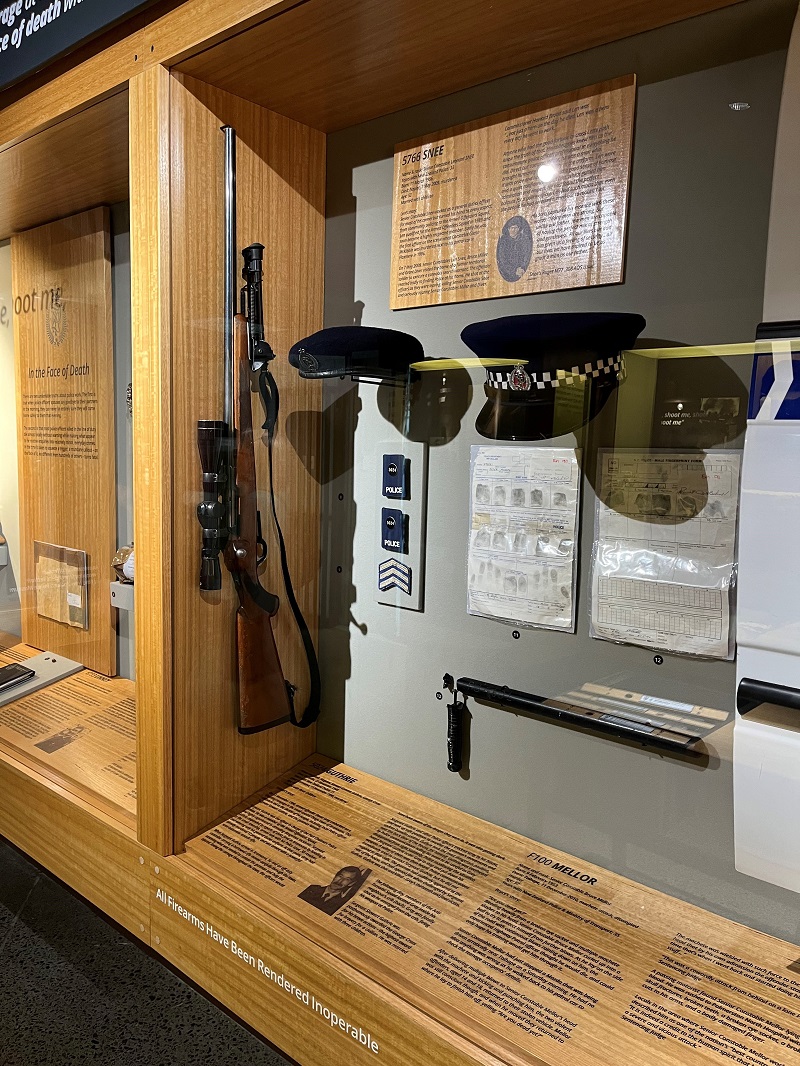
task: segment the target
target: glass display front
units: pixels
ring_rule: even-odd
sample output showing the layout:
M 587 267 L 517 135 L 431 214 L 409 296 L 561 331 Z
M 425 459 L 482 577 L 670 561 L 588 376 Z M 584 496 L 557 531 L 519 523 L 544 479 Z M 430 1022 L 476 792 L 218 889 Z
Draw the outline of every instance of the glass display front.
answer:
M 103 814 L 114 862 L 128 864 L 143 912 L 128 923 L 246 1010 L 278 994 L 331 1037 L 377 1056 L 408 1018 L 408 1030 L 494 1062 L 787 1064 L 797 1052 L 800 747 L 800 648 L 794 556 L 800 494 L 800 338 L 791 139 L 797 119 L 787 11 L 748 3 L 513 74 L 515 39 L 490 71 L 508 76 L 398 111 L 395 91 L 362 108 L 366 43 L 343 41 L 361 5 L 317 26 L 311 3 L 217 36 L 170 72 L 147 53 L 124 107 L 113 95 L 85 110 L 84 145 L 108 122 L 129 141 L 134 284 L 130 285 L 127 206 L 97 207 L 15 233 L 0 254 L 0 746 L 54 808 L 77 797 Z M 346 42 L 358 80 L 343 78 L 330 102 L 314 80 L 283 115 L 269 109 L 290 64 L 279 43 L 302 24 L 309 53 Z M 134 699 L 133 607 L 138 554 L 138 719 Z M 271 47 L 276 61 L 257 78 L 243 74 Z M 95 204 L 88 179 L 74 196 Z
M 329 137 L 326 325 L 363 333 L 362 350 L 380 347 L 368 330 L 390 330 L 408 336 L 406 365 L 398 370 L 398 339 L 385 334 L 385 356 L 358 368 L 356 387 L 324 344 L 305 344 L 305 374 L 328 359 L 338 372 L 324 381 L 323 565 L 320 642 L 324 698 L 318 748 L 357 767 L 560 850 L 786 939 L 796 935 L 797 864 L 780 811 L 792 808 L 793 779 L 781 762 L 797 731 L 760 733 L 757 711 L 736 715 L 737 692 L 745 679 L 790 686 L 791 582 L 786 578 L 784 529 L 793 500 L 794 322 L 765 327 L 766 246 L 783 53 L 773 53 L 701 71 L 639 81 L 622 284 L 549 286 L 548 290 L 481 301 L 452 263 L 465 252 L 494 277 L 499 241 L 513 239 L 503 219 L 479 215 L 491 234 L 431 251 L 425 237 L 468 196 L 470 167 L 483 165 L 476 133 L 465 157 L 459 131 L 451 141 L 452 99 Z M 545 150 L 539 146 L 526 173 L 551 192 L 520 191 L 518 203 L 590 210 L 569 195 L 575 170 L 558 170 L 558 155 L 578 165 L 559 141 L 544 177 Z M 438 253 L 439 296 L 421 294 L 397 307 L 397 255 L 416 246 L 427 263 Z M 470 102 L 473 115 L 492 115 L 511 100 L 486 86 Z M 507 198 L 515 168 L 494 193 Z M 547 227 L 530 209 L 531 231 Z M 449 174 L 456 192 L 436 190 Z M 585 89 L 576 107 L 599 99 Z M 464 289 L 455 303 L 447 278 Z M 442 144 L 443 156 L 420 158 Z

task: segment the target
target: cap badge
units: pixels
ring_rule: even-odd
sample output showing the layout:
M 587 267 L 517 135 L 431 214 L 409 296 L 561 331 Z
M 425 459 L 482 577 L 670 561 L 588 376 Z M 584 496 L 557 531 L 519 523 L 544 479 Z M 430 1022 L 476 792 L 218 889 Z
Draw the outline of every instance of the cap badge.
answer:
M 512 371 L 509 377 L 509 386 L 512 391 L 530 391 L 532 382 L 531 378 L 522 364 L 518 364 Z
M 315 356 L 302 347 L 298 351 L 300 367 L 303 372 L 310 373 L 317 373 L 319 370 L 319 363 Z

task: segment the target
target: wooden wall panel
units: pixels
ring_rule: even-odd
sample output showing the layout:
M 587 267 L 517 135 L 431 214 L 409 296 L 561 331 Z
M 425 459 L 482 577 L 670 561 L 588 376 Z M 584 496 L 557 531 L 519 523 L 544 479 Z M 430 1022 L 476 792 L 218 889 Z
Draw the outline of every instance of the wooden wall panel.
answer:
M 110 603 L 111 562 L 116 546 L 116 508 L 113 351 L 109 212 L 104 207 L 20 234 L 12 240 L 12 272 L 17 380 L 17 420 L 19 449 L 22 636 L 24 643 L 67 656 L 102 674 L 116 673 L 115 613 Z M 76 628 L 68 622 L 52 620 L 37 613 L 37 581 L 34 540 L 87 552 L 88 558 L 88 589 L 75 594 L 88 601 L 88 629 Z M 39 606 L 46 583 L 39 583 Z
M 0 754 L 0 833 L 57 877 L 61 879 L 134 935 L 149 941 L 149 914 L 148 883 L 150 854 L 139 845 L 132 830 L 52 784 L 48 784 L 7 756 Z
M 172 89 L 172 201 L 173 441 L 174 478 L 173 569 L 175 816 L 176 846 L 314 749 L 314 728 L 302 731 L 288 724 L 249 737 L 238 735 L 234 650 L 235 594 L 225 571 L 222 592 L 201 594 L 198 585 L 201 537 L 195 509 L 201 497 L 201 472 L 196 443 L 196 420 L 222 417 L 223 207 L 223 137 L 219 127 L 227 122 L 237 128 L 238 248 L 258 240 L 265 245 L 265 331 L 278 357 L 273 367 L 281 390 L 281 422 L 275 448 L 277 505 L 287 541 L 295 590 L 311 628 L 316 629 L 319 559 L 318 414 L 322 397 L 318 384 L 301 381 L 285 358 L 291 343 L 321 327 L 324 205 L 324 138 L 321 134 L 191 79 L 175 80 Z M 308 685 L 301 645 L 284 596 L 276 626 L 276 638 L 286 678 L 301 686 L 295 701 L 302 710 Z M 268 513 L 266 446 L 257 440 L 259 504 L 265 523 Z M 276 539 L 265 529 L 273 560 L 263 582 L 278 592 Z M 254 396 L 254 425 L 263 421 L 258 398 Z M 301 427 L 289 441 L 286 424 Z
M 136 554 L 136 615 L 137 741 L 139 751 L 145 753 L 137 768 L 138 830 L 140 841 L 163 855 L 172 849 L 172 553 L 171 410 L 171 291 L 169 235 L 170 187 L 170 76 L 163 67 L 152 67 L 130 82 L 131 233 L 134 465 L 134 514 Z

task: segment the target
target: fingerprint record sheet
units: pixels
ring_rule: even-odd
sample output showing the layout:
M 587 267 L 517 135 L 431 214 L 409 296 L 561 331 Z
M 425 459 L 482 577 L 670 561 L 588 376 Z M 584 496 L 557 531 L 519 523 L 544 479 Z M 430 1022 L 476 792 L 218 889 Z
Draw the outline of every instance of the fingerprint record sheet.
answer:
M 575 449 L 564 448 L 473 446 L 471 450 L 471 498 L 468 556 L 468 610 L 470 614 L 512 622 L 516 624 L 575 631 L 575 584 L 580 483 L 579 458 Z
M 721 658 L 732 658 L 731 585 L 734 571 L 741 453 L 735 452 L 652 453 L 611 451 L 600 453 L 592 584 L 591 631 L 595 637 L 682 653 Z

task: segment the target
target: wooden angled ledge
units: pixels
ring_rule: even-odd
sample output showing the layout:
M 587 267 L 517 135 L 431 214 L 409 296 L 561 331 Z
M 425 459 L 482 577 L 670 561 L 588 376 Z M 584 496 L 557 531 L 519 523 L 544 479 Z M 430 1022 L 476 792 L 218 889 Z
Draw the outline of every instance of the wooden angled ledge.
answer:
M 190 842 L 185 855 L 163 858 L 139 846 L 131 830 L 0 750 L 0 832 L 134 933 L 305 1066 L 351 1066 L 360 1059 L 404 1066 L 410 1061 L 439 1066 L 617 1066 L 620 1062 L 653 1066 L 791 1066 L 800 1051 L 800 965 L 797 948 L 318 755 L 305 761 L 232 816 Z
M 134 682 L 123 678 L 108 678 L 88 670 L 83 671 L 0 707 L 0 753 L 4 750 L 20 762 L 132 829 L 136 829 L 136 707 Z M 26 645 L 17 645 L 0 653 L 0 665 L 24 660 L 39 653 Z
M 236 893 L 232 893 L 185 858 L 171 857 L 161 862 L 150 883 L 152 947 L 302 1066 L 346 1066 L 374 1062 L 389 1066 L 499 1066 L 496 1059 L 435 1021 L 331 953 L 323 944 L 303 936 Z
M 331 1003 L 322 986 L 284 954 L 280 967 L 264 946 L 264 931 L 285 927 L 287 943 L 297 936 L 339 968 L 336 1032 L 328 1034 L 329 1046 L 361 1054 L 363 987 L 371 988 L 377 1000 L 401 1006 L 416 1023 L 447 1034 L 458 1048 L 470 1047 L 475 1060 L 554 1066 L 616 1066 L 621 1062 L 665 1066 L 789 1066 L 800 1051 L 800 949 L 328 759 L 314 755 L 263 792 L 257 801 L 188 843 L 185 857 L 177 861 L 182 876 L 156 895 L 151 916 L 165 955 L 209 988 L 222 964 L 236 987 L 235 1011 L 266 987 L 279 990 L 294 1025 L 318 1032 L 330 1027 Z M 383 1057 L 407 1061 L 414 1054 L 384 1030 L 380 1013 L 370 1015 L 369 1030 Z M 190 883 L 203 882 L 225 906 L 214 907 Z

